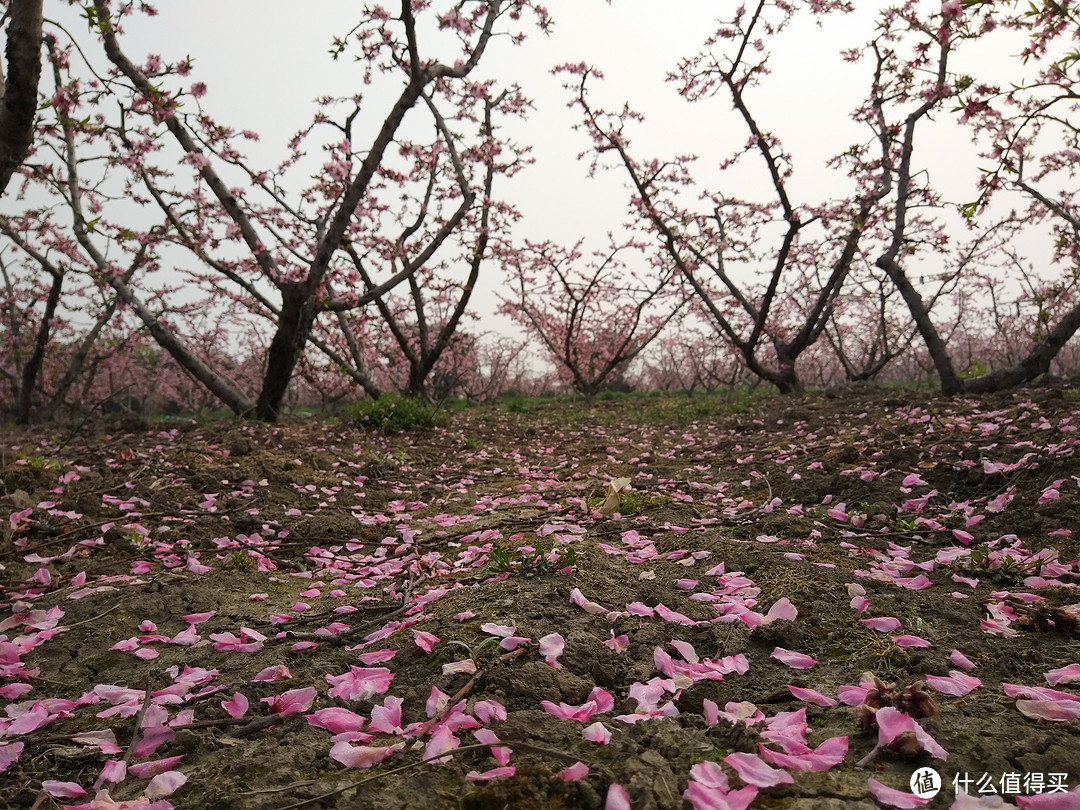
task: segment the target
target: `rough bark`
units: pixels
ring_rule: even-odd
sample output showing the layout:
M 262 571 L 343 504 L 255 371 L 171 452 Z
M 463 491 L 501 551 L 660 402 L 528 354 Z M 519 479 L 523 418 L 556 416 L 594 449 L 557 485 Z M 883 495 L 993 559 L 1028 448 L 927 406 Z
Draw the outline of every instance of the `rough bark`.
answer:
M 41 69 L 42 13 L 43 0 L 11 0 L 8 9 L 9 23 L 6 48 L 7 68 L 6 87 L 3 76 L 0 72 L 0 178 L 0 195 L 5 190 L 15 169 L 24 161 L 32 143 L 37 105 L 37 92 Z
M 43 362 L 51 331 L 51 323 L 60 299 L 63 286 L 63 273 L 55 273 L 36 336 L 33 350 L 22 370 L 20 387 L 16 413 L 16 423 L 25 425 L 29 423 L 31 414 L 33 394 Z
M 887 274 L 900 293 L 907 306 L 934 365 L 940 381 L 942 392 L 947 395 L 961 394 L 966 386 L 955 370 L 945 342 L 938 331 L 922 298 L 911 283 L 903 269 L 889 254 L 877 258 L 876 265 Z

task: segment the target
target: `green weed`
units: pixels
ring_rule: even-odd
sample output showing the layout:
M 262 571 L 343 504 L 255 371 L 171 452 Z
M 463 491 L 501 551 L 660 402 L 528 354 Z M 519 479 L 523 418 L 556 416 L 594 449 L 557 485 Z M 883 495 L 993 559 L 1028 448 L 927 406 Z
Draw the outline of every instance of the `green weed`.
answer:
M 495 545 L 488 556 L 500 573 L 508 573 L 525 578 L 531 578 L 576 565 L 577 559 L 576 551 L 573 546 L 554 546 L 550 552 L 535 551 L 521 554 L 515 559 L 505 547 Z
M 346 407 L 344 412 L 345 418 L 361 426 L 391 433 L 431 429 L 444 423 L 436 407 L 430 406 L 416 399 L 400 397 L 395 395 L 384 395 L 376 399 L 361 400 Z

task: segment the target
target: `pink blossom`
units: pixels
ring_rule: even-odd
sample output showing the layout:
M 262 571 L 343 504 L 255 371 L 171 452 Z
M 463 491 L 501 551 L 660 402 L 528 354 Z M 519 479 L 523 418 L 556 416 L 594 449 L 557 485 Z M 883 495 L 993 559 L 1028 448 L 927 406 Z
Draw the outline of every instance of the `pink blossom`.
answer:
M 305 716 L 307 722 L 310 726 L 327 729 L 334 734 L 357 731 L 361 730 L 365 722 L 365 718 L 347 709 L 338 707 L 328 707 Z
M 1015 797 L 1016 805 L 1023 810 L 1074 810 L 1080 803 L 1080 785 L 1065 793 L 1049 793 L 1020 796 Z
M 623 786 L 617 783 L 610 783 L 606 796 L 603 810 L 631 810 L 631 806 L 628 793 Z
M 892 636 L 891 639 L 897 646 L 904 647 L 914 647 L 923 648 L 932 646 L 930 642 L 920 637 L 909 635 L 900 635 L 898 636 Z
M 24 743 L 20 742 L 12 743 L 0 743 L 0 773 L 2 773 L 13 763 L 18 761 L 24 747 Z
M 949 657 L 951 663 L 964 669 L 972 669 L 976 668 L 976 665 L 962 653 L 954 648 Z
M 624 634 L 616 637 L 613 631 L 609 631 L 610 638 L 602 643 L 614 653 L 618 654 L 626 650 L 629 644 L 629 640 L 628 636 Z
M 557 633 L 552 633 L 542 637 L 539 641 L 539 652 L 544 658 L 546 665 L 561 669 L 562 667 L 557 660 L 562 654 L 564 650 L 564 640 L 563 636 Z
M 500 741 L 498 736 L 491 730 L 487 728 L 479 728 L 472 733 L 478 742 L 491 745 L 490 751 L 494 759 L 502 765 L 508 765 L 511 754 L 513 749 L 509 747 L 494 745 Z
M 754 754 L 735 752 L 721 759 L 727 764 L 733 768 L 743 782 L 759 787 L 772 787 L 782 784 L 792 784 L 795 780 L 787 771 L 771 767 Z
M 184 754 L 147 762 L 129 765 L 128 772 L 137 778 L 148 780 L 159 774 L 173 769 L 184 758 Z
M 734 791 L 730 790 L 727 777 L 715 762 L 706 761 L 695 764 L 690 770 L 690 779 L 682 795 L 696 810 L 746 810 L 754 801 L 758 794 L 757 786 L 749 785 Z
M 414 643 L 427 653 L 431 653 L 435 644 L 439 643 L 440 639 L 436 636 L 428 632 L 418 630 L 414 630 L 413 635 Z
M 271 714 L 277 714 L 287 717 L 306 711 L 311 705 L 316 695 L 316 687 L 307 687 L 299 689 L 289 690 L 282 694 L 261 699 L 261 702 L 268 703 L 268 709 Z
M 557 705 L 549 701 L 541 701 L 541 707 L 549 713 L 559 718 L 573 720 L 579 722 L 586 722 L 596 714 L 610 712 L 614 705 L 614 698 L 605 690 L 597 686 L 592 691 L 587 702 L 579 706 L 570 705 L 561 702 Z
M 168 771 L 155 775 L 147 786 L 144 791 L 145 796 L 152 801 L 158 800 L 171 795 L 187 782 L 187 776 L 179 771 Z
M 799 669 L 811 668 L 819 662 L 805 654 L 788 650 L 777 646 L 769 656 L 792 668 Z
M 1047 682 L 1051 686 L 1056 686 L 1060 684 L 1065 684 L 1080 683 L 1080 664 L 1074 663 L 1046 672 L 1044 676 Z
M 875 618 L 859 619 L 860 623 L 869 628 L 884 633 L 888 633 L 898 628 L 901 624 L 899 620 L 894 617 L 879 617 Z
M 501 778 L 509 778 L 514 776 L 517 769 L 513 766 L 504 766 L 491 769 L 485 772 L 469 771 L 466 775 L 466 779 L 473 782 L 483 782 Z
M 821 743 L 816 749 L 811 749 L 803 743 L 789 742 L 783 752 L 774 751 L 758 743 L 759 753 L 763 760 L 773 765 L 794 770 L 815 772 L 828 770 L 843 763 L 847 755 L 849 744 L 848 737 L 832 737 Z
M 76 783 L 54 780 L 43 780 L 41 786 L 44 791 L 52 796 L 60 798 L 74 798 L 80 796 L 85 795 L 86 790 Z
M 955 670 L 951 670 L 948 677 L 929 675 L 925 676 L 925 680 L 930 687 L 941 693 L 956 697 L 962 697 L 974 689 L 981 686 L 982 682 L 978 679 Z
M 839 704 L 837 700 L 828 697 L 816 690 L 809 688 L 801 688 L 788 684 L 787 688 L 795 698 L 808 701 L 823 707 L 833 707 Z
M 481 722 L 488 723 L 495 721 L 504 722 L 507 718 L 507 713 L 505 707 L 497 701 L 492 699 L 478 700 L 473 707 L 473 713 Z
M 1017 709 L 1027 717 L 1055 722 L 1069 722 L 1080 718 L 1080 702 L 1076 701 L 1056 700 L 1027 700 L 1021 699 L 1016 702 Z
M 252 680 L 252 682 L 267 682 L 291 679 L 292 675 L 286 665 L 277 665 L 271 667 L 263 668 Z
M 246 696 L 242 693 L 236 691 L 230 699 L 221 701 L 222 708 L 233 718 L 239 718 L 245 715 L 249 707 L 249 702 Z
M 381 667 L 370 668 L 351 666 L 349 672 L 337 676 L 328 674 L 324 677 L 332 687 L 328 692 L 329 696 L 351 701 L 368 700 L 373 696 L 385 693 L 394 677 L 393 673 L 388 669 Z
M 521 637 L 512 635 L 501 639 L 499 643 L 499 647 L 507 651 L 512 651 L 516 649 L 521 645 L 530 643 L 531 639 L 527 637 Z
M 566 768 L 559 772 L 559 776 L 565 781 L 576 781 L 587 777 L 589 773 L 589 767 L 584 763 L 580 761 Z
M 367 730 L 373 733 L 381 733 L 402 734 L 402 710 L 403 698 L 388 696 L 382 706 L 377 705 L 372 707 L 370 714 L 370 722 Z
M 348 768 L 366 769 L 378 764 L 403 747 L 405 743 L 399 743 L 389 746 L 381 747 L 355 746 L 345 741 L 335 743 L 332 747 L 329 754 L 331 758 Z
M 944 17 L 952 19 L 959 19 L 963 13 L 963 4 L 962 0 L 944 0 L 941 5 L 941 12 Z
M 904 809 L 917 807 L 928 804 L 931 799 L 919 797 L 907 790 L 898 790 L 885 785 L 872 778 L 868 778 L 869 791 L 878 802 L 887 806 Z
M 606 745 L 610 742 L 611 736 L 611 732 L 599 721 L 588 726 L 584 729 L 583 736 L 585 740 L 593 743 Z
M 459 661 L 443 664 L 442 669 L 442 675 L 447 676 L 458 674 L 474 674 L 477 670 L 477 666 L 474 660 L 470 659 L 464 659 Z
M 891 706 L 886 706 L 879 709 L 874 716 L 879 731 L 878 738 L 878 744 L 887 746 L 893 743 L 902 734 L 909 732 L 913 735 L 921 748 L 935 758 L 945 760 L 948 754 L 913 718 Z
M 423 759 L 445 763 L 449 761 L 450 756 L 440 756 L 446 754 L 460 746 L 460 742 L 446 723 L 439 723 L 434 728 L 431 733 L 423 755 Z

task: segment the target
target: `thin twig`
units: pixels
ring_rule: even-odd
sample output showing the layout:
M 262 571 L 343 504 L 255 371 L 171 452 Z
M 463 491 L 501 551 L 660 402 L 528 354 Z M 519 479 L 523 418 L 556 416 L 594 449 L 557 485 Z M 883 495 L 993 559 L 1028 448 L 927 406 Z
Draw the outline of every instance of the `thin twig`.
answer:
M 156 673 L 152 672 L 148 678 L 144 696 L 143 702 L 136 718 L 135 727 L 131 741 L 122 761 L 125 768 L 129 762 L 139 741 L 143 721 L 151 701 L 151 695 L 156 677 Z
M 122 603 L 117 603 L 112 607 L 98 615 L 76 623 L 71 625 L 67 625 L 68 630 L 72 629 L 81 625 L 97 621 L 105 616 L 121 607 Z

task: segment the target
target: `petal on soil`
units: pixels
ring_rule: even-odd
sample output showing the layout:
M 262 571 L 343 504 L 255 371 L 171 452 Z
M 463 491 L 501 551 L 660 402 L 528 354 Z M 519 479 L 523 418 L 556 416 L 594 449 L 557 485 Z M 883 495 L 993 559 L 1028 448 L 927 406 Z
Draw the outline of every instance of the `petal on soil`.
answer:
M 144 792 L 152 802 L 171 795 L 187 782 L 187 776 L 179 771 L 167 771 L 153 777 Z
M 1067 722 L 1080 719 L 1080 701 L 1027 700 L 1021 699 L 1016 702 L 1016 707 L 1021 713 L 1030 718 L 1045 720 L 1053 722 Z
M 1080 683 L 1080 664 L 1075 663 L 1046 672 L 1044 676 L 1049 686 L 1056 686 L 1060 684 L 1065 684 Z
M 774 768 L 767 764 L 757 755 L 740 752 L 734 752 L 721 760 L 732 767 L 743 782 L 758 787 L 773 787 L 780 784 L 790 784 L 794 782 L 794 778 L 785 770 Z
M 868 785 L 869 791 L 878 802 L 888 807 L 893 807 L 902 809 L 919 807 L 927 804 L 931 799 L 918 797 L 906 790 L 898 790 L 885 785 L 872 778 L 868 778 Z
M 501 778 L 509 778 L 514 776 L 517 769 L 513 766 L 498 767 L 484 772 L 471 771 L 466 774 L 466 778 L 470 781 L 475 782 L 483 782 Z
M 1017 806 L 1025 810 L 1073 810 L 1080 805 L 1080 786 L 1077 786 L 1067 793 L 1048 793 L 1015 797 Z
M 777 646 L 769 656 L 792 668 L 797 669 L 805 669 L 810 668 L 818 663 L 815 659 L 805 654 L 785 649 Z
M 604 806 L 604 810 L 631 810 L 631 806 L 628 794 L 624 787 L 617 783 L 610 784 L 607 792 Z
M 860 623 L 869 628 L 884 633 L 891 632 L 901 626 L 900 621 L 894 617 L 878 617 L 876 618 L 859 619 Z
M 76 783 L 56 780 L 44 780 L 42 783 L 42 790 L 54 797 L 63 798 L 74 798 L 80 796 L 85 795 L 86 790 Z
M 838 705 L 838 700 L 827 697 L 820 692 L 810 688 L 803 688 L 790 685 L 786 685 L 793 696 L 797 699 L 808 701 L 823 707 L 833 707 Z
M 588 776 L 589 772 L 589 767 L 584 763 L 579 761 L 559 772 L 559 776 L 565 781 L 576 781 Z
M 333 745 L 328 756 L 348 768 L 366 769 L 380 763 L 402 747 L 405 743 L 399 743 L 389 746 L 381 747 L 355 746 L 347 742 L 338 742 Z

